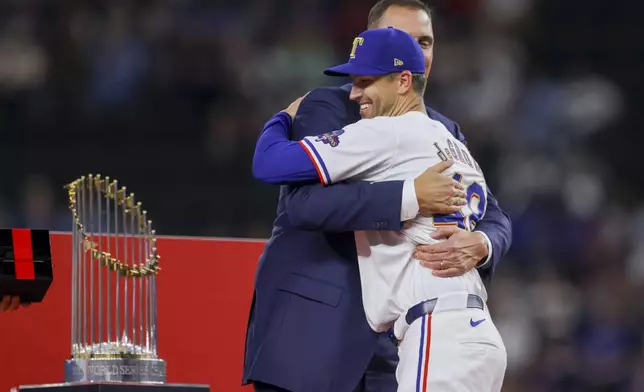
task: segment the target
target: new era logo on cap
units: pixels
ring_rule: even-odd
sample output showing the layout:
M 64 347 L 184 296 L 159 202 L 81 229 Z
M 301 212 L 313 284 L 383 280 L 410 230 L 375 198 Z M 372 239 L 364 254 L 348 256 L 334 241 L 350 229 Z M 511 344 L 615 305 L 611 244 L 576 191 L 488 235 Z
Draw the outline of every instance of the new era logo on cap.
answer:
M 351 75 L 376 76 L 400 72 L 405 70 L 415 73 L 425 73 L 425 61 L 422 49 L 418 43 L 412 36 L 401 30 L 391 27 L 367 30 L 354 39 L 348 62 L 325 70 L 324 74 L 331 76 L 347 76 Z

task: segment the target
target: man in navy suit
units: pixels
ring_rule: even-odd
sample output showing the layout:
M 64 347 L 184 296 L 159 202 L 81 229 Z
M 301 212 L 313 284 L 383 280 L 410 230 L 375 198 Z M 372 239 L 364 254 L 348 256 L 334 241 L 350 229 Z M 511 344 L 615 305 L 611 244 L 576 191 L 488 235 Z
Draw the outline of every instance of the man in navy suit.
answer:
M 272 235 L 259 262 L 247 333 L 243 379 L 244 384 L 253 383 L 256 391 L 328 392 L 394 392 L 396 388 L 395 370 L 397 358 L 396 347 L 388 335 L 375 333 L 368 325 L 363 311 L 359 272 L 353 230 L 400 230 L 404 222 L 419 214 L 433 214 L 457 211 L 461 202 L 459 192 L 452 180 L 440 174 L 447 166 L 443 163 L 408 181 L 340 183 L 325 187 L 318 184 L 282 186 Z M 446 238 L 443 243 L 418 247 L 416 257 L 438 276 L 456 276 L 477 267 L 484 281 L 488 283 L 498 262 L 509 248 L 511 240 L 510 222 L 492 194 L 488 194 L 488 210 L 474 233 L 450 227 L 439 230 L 436 236 Z M 326 87 L 313 90 L 301 102 L 293 122 L 291 139 L 296 140 L 341 128 L 360 119 L 358 105 L 349 100 L 350 85 L 339 87 Z M 417 39 L 425 52 L 428 76 L 433 54 L 433 33 L 429 9 L 420 0 L 380 0 L 369 13 L 369 28 L 392 26 L 407 32 Z M 428 107 L 428 116 L 441 122 L 460 140 L 465 140 L 457 124 Z

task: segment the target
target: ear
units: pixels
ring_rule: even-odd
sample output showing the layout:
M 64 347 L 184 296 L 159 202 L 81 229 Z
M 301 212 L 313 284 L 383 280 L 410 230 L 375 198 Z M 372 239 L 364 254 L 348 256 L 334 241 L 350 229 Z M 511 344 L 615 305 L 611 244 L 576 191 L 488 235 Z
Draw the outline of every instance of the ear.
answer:
M 399 82 L 398 93 L 402 95 L 406 94 L 408 91 L 412 90 L 413 86 L 412 85 L 412 76 L 411 72 L 407 71 L 404 71 L 400 73 Z

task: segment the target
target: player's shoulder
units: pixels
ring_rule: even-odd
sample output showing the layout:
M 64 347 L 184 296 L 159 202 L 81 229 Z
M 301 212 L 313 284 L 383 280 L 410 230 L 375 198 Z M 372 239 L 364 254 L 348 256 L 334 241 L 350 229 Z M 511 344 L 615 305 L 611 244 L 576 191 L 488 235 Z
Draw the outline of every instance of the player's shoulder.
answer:
M 416 130 L 423 133 L 427 133 L 428 128 L 435 130 L 443 134 L 451 135 L 451 134 L 442 122 L 438 121 L 419 111 L 411 111 L 400 116 L 389 117 L 389 122 L 395 125 L 396 128 L 402 131 L 408 132 L 411 130 Z
M 369 129 L 383 131 L 403 131 L 407 133 L 416 130 L 425 134 L 429 126 L 434 129 L 444 136 L 451 136 L 451 134 L 441 122 L 430 118 L 423 112 L 409 112 L 399 116 L 379 116 L 360 120 L 346 127 Z
M 392 130 L 395 126 L 395 122 L 392 121 L 392 117 L 382 116 L 377 117 L 361 119 L 353 123 L 347 125 L 344 129 L 356 129 L 376 131 L 388 131 Z

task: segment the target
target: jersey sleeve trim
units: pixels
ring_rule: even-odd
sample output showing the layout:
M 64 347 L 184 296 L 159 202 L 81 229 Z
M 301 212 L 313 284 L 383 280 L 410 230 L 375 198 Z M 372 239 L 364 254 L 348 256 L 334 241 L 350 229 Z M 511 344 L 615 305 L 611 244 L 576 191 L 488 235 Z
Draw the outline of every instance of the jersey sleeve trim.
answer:
M 299 142 L 313 163 L 315 167 L 321 182 L 323 185 L 327 185 L 331 183 L 331 179 L 328 171 L 321 157 L 311 142 L 306 138 Z

